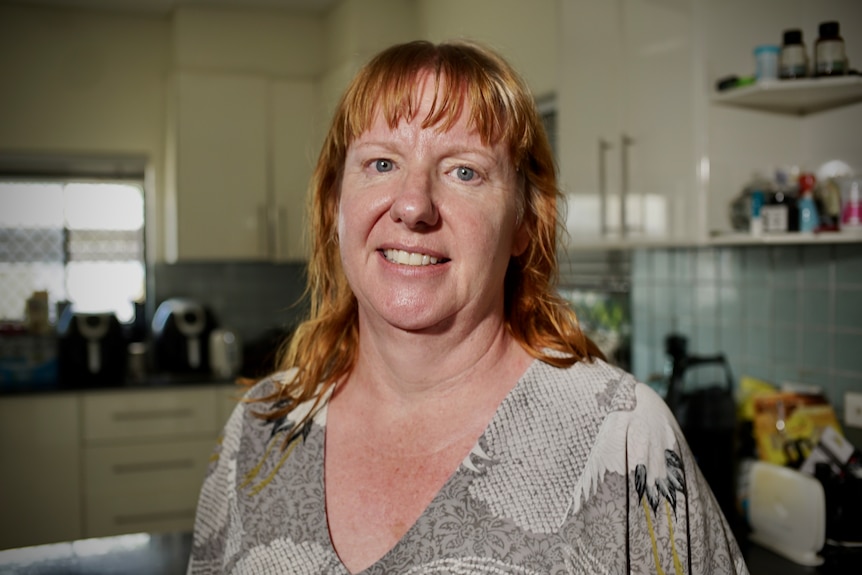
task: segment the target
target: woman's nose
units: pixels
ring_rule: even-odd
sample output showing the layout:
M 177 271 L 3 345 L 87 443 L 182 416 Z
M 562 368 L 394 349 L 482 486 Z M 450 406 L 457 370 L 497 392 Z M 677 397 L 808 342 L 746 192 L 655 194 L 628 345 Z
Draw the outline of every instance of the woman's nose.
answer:
M 439 216 L 433 196 L 433 185 L 432 178 L 426 174 L 412 174 L 405 178 L 402 189 L 398 192 L 390 208 L 390 216 L 393 221 L 403 223 L 411 228 L 432 227 L 437 224 Z

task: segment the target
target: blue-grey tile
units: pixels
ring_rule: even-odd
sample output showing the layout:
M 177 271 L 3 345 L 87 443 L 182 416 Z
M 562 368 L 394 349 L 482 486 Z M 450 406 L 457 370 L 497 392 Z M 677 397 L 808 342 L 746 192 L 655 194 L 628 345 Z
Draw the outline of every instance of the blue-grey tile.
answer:
M 747 360 L 742 366 L 741 372 L 737 376 L 748 376 L 775 384 L 773 377 L 773 364 L 761 361 Z
M 684 248 L 679 248 L 672 251 L 674 276 L 679 282 L 690 282 L 695 277 L 694 268 L 694 261 L 697 250 Z
M 785 327 L 777 326 L 773 329 L 772 336 L 772 359 L 778 365 L 795 365 L 798 358 L 798 347 L 799 331 L 794 327 Z
M 851 285 L 862 286 L 862 244 L 842 244 L 836 246 L 835 253 L 835 267 L 836 283 L 839 285 Z
M 771 294 L 772 306 L 773 304 L 772 316 L 774 324 L 781 325 L 796 324 L 798 320 L 799 301 L 797 289 L 783 289 L 781 290 L 773 290 Z
M 845 289 L 840 287 L 835 290 L 834 327 L 855 329 L 862 331 L 862 288 L 856 289 Z
M 653 276 L 653 271 L 651 263 L 653 256 L 653 251 L 648 249 L 638 249 L 631 252 L 631 270 L 633 279 L 651 279 Z
M 718 333 L 719 329 L 716 323 L 701 322 L 695 326 L 695 330 L 693 338 L 693 353 L 700 355 L 713 355 L 719 352 L 718 337 Z
M 718 335 L 717 351 L 724 353 L 733 368 L 742 364 L 746 356 L 746 332 L 737 324 L 723 324 L 719 326 Z
M 743 254 L 744 260 L 743 275 L 745 281 L 751 284 L 764 287 L 768 287 L 768 283 L 770 275 L 770 262 L 769 253 L 767 249 L 763 247 L 751 247 L 744 250 Z
M 697 317 L 716 321 L 718 314 L 718 290 L 716 285 L 697 285 L 695 289 L 694 310 Z
M 772 368 L 772 381 L 778 385 L 781 385 L 787 383 L 801 383 L 800 378 L 800 374 L 798 370 L 795 366 L 787 364 L 775 364 Z
M 745 284 L 742 291 L 744 311 L 747 321 L 765 323 L 771 320 L 771 313 L 770 294 L 767 287 L 760 285 Z
M 652 262 L 653 273 L 656 278 L 668 278 L 672 273 L 672 261 L 671 252 L 668 250 L 659 249 L 654 251 Z
M 801 337 L 802 341 L 801 345 L 800 362 L 802 367 L 811 370 L 826 370 L 831 368 L 830 350 L 831 346 L 831 341 L 830 332 L 823 330 L 806 328 L 802 330 Z
M 710 248 L 700 249 L 695 251 L 693 256 L 694 260 L 695 275 L 697 282 L 715 282 L 718 278 L 718 269 L 717 250 Z
M 669 286 L 665 285 L 656 285 L 652 294 L 655 315 L 666 317 L 670 317 L 674 312 L 674 308 L 676 299 L 675 294 L 675 290 Z
M 749 325 L 746 332 L 747 348 L 747 361 L 772 364 L 772 355 L 773 343 L 772 341 L 773 331 L 769 326 Z
M 802 285 L 806 287 L 821 287 L 830 285 L 832 278 L 831 276 L 833 267 L 833 246 L 806 245 L 801 247 L 801 265 Z
M 719 281 L 725 285 L 737 283 L 742 280 L 743 274 L 743 259 L 739 248 L 731 247 L 719 249 L 717 253 Z
M 831 315 L 832 303 L 831 305 L 832 292 L 825 288 L 813 288 L 811 289 L 806 289 L 800 292 L 800 317 L 802 325 L 806 327 L 824 327 L 831 324 Z
M 694 314 L 695 306 L 695 296 L 693 284 L 689 283 L 686 285 L 682 285 L 673 289 L 672 296 L 673 298 L 671 302 L 673 313 L 677 316 L 689 316 Z
M 862 333 L 832 333 L 832 339 L 833 367 L 836 371 L 851 372 L 862 376 Z
M 738 322 L 744 317 L 742 295 L 741 288 L 737 285 L 722 285 L 719 289 L 719 319 L 723 322 Z
M 774 246 L 771 251 L 772 265 L 772 284 L 774 288 L 791 287 L 798 287 L 800 279 L 800 252 L 797 246 Z
M 631 303 L 634 310 L 647 311 L 652 312 L 654 307 L 653 290 L 653 286 L 646 282 L 641 281 L 639 282 L 632 282 L 631 289 Z

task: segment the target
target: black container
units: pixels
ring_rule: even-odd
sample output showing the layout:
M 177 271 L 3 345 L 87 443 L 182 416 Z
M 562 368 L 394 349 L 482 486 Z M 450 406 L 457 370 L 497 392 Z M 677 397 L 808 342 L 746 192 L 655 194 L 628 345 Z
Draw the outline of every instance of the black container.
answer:
M 209 334 L 218 326 L 210 310 L 201 303 L 194 300 L 182 298 L 172 298 L 160 303 L 154 315 L 152 325 L 153 352 L 156 371 L 163 373 L 178 374 L 209 373 L 210 369 L 209 364 Z
M 732 528 L 738 529 L 740 518 L 736 512 L 735 493 L 735 470 L 738 447 L 738 430 L 735 401 L 733 395 L 733 376 L 724 355 L 697 356 L 689 355 L 687 347 L 687 338 L 677 334 L 669 334 L 665 341 L 666 349 L 671 365 L 669 381 L 665 400 L 679 423 L 688 444 L 702 472 Z M 721 371 L 720 380 L 688 390 L 686 378 L 691 372 L 706 368 Z
M 66 307 L 57 323 L 58 347 L 58 375 L 60 387 L 69 388 L 108 387 L 121 385 L 125 379 L 127 360 L 127 345 L 122 326 L 113 313 L 83 313 L 75 312 L 72 307 Z

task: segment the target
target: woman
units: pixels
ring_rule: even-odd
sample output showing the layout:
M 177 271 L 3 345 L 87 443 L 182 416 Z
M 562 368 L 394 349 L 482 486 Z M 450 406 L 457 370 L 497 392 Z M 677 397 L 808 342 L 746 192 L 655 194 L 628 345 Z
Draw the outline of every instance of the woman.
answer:
M 292 338 L 280 372 L 255 385 L 231 417 L 201 492 L 189 573 L 668 573 L 746 572 L 736 544 L 664 403 L 645 386 L 595 356 L 568 306 L 554 292 L 558 192 L 551 152 L 527 86 L 500 57 L 476 45 L 415 42 L 386 49 L 361 70 L 341 101 L 321 153 L 312 184 L 312 254 L 308 269 L 312 314 Z

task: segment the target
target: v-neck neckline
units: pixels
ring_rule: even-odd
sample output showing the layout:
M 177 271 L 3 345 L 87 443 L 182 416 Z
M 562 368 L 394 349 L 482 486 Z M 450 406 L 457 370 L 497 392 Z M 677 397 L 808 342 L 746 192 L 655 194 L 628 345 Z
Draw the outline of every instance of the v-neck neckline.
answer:
M 328 409 L 324 409 L 318 415 L 323 417 L 317 423 L 321 426 L 323 435 L 322 442 L 322 449 L 318 452 L 319 480 L 319 488 L 322 494 L 322 504 L 323 522 L 325 526 L 327 548 L 334 558 L 343 575 L 366 575 L 379 566 L 403 545 L 409 536 L 427 516 L 429 512 L 436 504 L 442 493 L 446 492 L 452 483 L 464 467 L 464 461 L 474 453 L 477 447 L 486 437 L 499 418 L 500 414 L 536 368 L 540 360 L 533 358 L 516 382 L 499 403 L 475 444 L 433 496 L 427 505 L 400 538 L 374 562 L 359 572 L 353 573 L 347 568 L 338 553 L 333 542 L 330 527 L 327 502 L 325 477 L 326 443 Z

